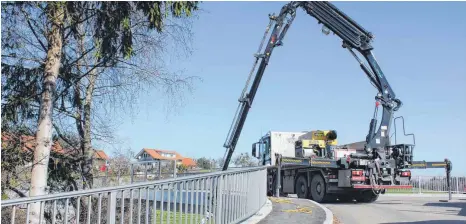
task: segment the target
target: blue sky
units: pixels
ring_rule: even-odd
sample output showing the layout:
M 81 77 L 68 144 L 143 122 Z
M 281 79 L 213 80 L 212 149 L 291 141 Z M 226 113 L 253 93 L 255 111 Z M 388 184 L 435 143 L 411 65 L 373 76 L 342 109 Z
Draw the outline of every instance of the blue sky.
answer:
M 466 64 L 466 2 L 337 2 L 334 4 L 375 35 L 374 53 L 397 96 L 403 101 L 404 105 L 396 114 L 405 116 L 407 131 L 416 133 L 415 160 L 442 160 L 450 157 L 454 164 L 454 174 L 466 174 L 466 149 L 463 141 L 466 137 Z M 184 156 L 218 158 L 224 155 L 223 144 L 237 106 L 237 101 L 252 65 L 253 57 L 268 22 L 268 13 L 278 13 L 284 2 L 203 2 L 204 11 L 194 25 L 194 53 L 188 60 L 177 63 L 174 69 L 185 69 L 185 75 L 202 77 L 203 82 L 195 82 L 195 92 L 187 97 L 186 105 L 168 119 L 159 104 L 140 104 L 141 111 L 134 120 L 127 119 L 121 126 L 118 133 L 136 152 L 144 147 L 177 150 Z M 276 48 L 264 76 L 235 152 L 250 152 L 250 145 L 269 130 L 284 131 L 301 131 L 319 129 L 334 129 L 338 131 L 340 143 L 360 141 L 365 138 L 373 111 L 376 91 L 351 55 L 341 47 L 341 41 L 336 35 L 325 36 L 314 18 L 299 10 L 296 18 L 284 41 L 284 46 Z M 158 96 L 154 93 L 143 98 L 140 102 L 153 102 Z M 443 175 L 443 170 L 431 170 L 421 174 Z

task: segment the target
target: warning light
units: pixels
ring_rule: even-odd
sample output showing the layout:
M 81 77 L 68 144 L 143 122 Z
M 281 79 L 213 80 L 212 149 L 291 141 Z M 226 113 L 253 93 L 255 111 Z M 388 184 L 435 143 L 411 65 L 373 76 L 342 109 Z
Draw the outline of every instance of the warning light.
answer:
M 378 101 L 376 101 L 376 106 L 377 108 L 380 104 L 380 102 Z

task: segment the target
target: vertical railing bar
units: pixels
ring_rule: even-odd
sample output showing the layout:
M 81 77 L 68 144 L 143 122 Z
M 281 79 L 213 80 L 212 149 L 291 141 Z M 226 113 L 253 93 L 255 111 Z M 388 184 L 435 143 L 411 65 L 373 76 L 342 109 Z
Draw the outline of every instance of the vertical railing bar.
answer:
M 101 192 L 98 196 L 99 197 L 98 200 L 98 224 L 102 223 L 101 222 L 101 212 L 102 208 L 101 210 L 102 206 L 102 196 L 103 196 Z M 108 198 L 107 198 L 108 200 L 110 199 Z M 107 209 L 109 209 L 108 207 Z
M 247 203 L 248 191 L 245 190 L 248 188 L 247 182 L 248 176 L 248 172 L 244 172 L 246 173 L 243 173 L 243 204 L 242 208 L 243 212 L 242 216 L 246 216 L 248 210 L 247 209 Z
M 229 206 L 230 200 L 230 174 L 226 174 L 224 178 L 224 184 L 222 185 L 222 189 L 224 193 L 223 196 L 222 201 L 225 201 L 225 203 L 222 203 L 225 205 L 222 210 L 223 224 L 224 223 L 228 223 L 229 210 L 230 210 Z
M 88 210 L 87 219 L 87 223 L 90 224 L 91 222 L 91 213 L 92 209 L 91 211 L 92 207 L 92 197 L 93 196 L 89 195 L 88 200 Z
M 203 177 L 202 179 L 198 180 L 200 181 L 199 196 L 200 194 L 200 205 L 199 203 L 200 209 L 200 218 L 202 221 L 203 216 L 204 217 L 203 200 L 204 202 L 203 197 L 204 181 Z
M 222 209 L 223 205 L 222 204 L 223 194 L 222 190 L 223 184 L 224 175 L 220 175 L 218 178 L 217 185 L 218 183 L 217 190 L 217 194 L 216 198 L 217 202 L 216 213 L 216 223 L 220 223 L 219 224 L 222 222 Z
M 189 190 L 188 181 L 184 181 L 184 186 L 185 198 L 184 202 L 185 206 L 185 224 L 189 223 L 188 222 L 189 208 L 189 202 L 188 198 L 189 194 Z
M 216 177 L 216 181 L 214 185 L 215 189 L 215 193 L 214 191 L 215 197 L 215 203 L 214 212 L 215 219 L 214 223 L 218 223 L 216 222 L 221 220 L 219 218 L 217 221 L 217 217 L 220 217 L 220 213 L 218 213 L 219 209 L 218 208 L 220 205 L 220 200 L 219 196 L 220 188 L 220 183 L 222 176 L 220 175 Z
M 222 190 L 221 196 L 222 200 L 222 212 L 221 210 L 222 223 L 225 223 L 226 221 L 226 217 L 228 214 L 228 182 L 229 176 L 230 175 L 226 174 L 223 179 Z
M 241 179 L 242 176 L 240 175 L 243 173 L 239 173 L 237 177 L 237 183 L 236 188 L 237 192 L 237 196 L 236 196 L 238 201 L 237 204 L 238 208 L 237 209 L 236 215 L 236 219 L 239 219 L 241 216 L 241 185 L 242 184 Z
M 173 184 L 174 188 L 174 195 L 173 206 L 174 214 L 173 212 L 174 216 L 173 217 L 174 223 L 178 223 L 176 222 L 177 218 L 177 200 L 178 196 L 177 198 L 178 190 L 178 183 L 175 183 Z M 176 168 L 176 161 L 174 161 L 175 165 Z M 176 172 L 175 170 L 174 172 Z
M 233 217 L 232 219 L 233 221 L 236 220 L 237 216 L 238 206 L 238 188 L 237 190 L 238 182 L 237 180 L 238 174 L 235 174 L 234 177 L 234 200 L 233 204 L 234 206 L 233 213 Z
M 148 224 L 149 222 L 149 207 L 150 203 L 149 196 L 149 187 L 146 187 L 146 208 L 145 223 Z
M 231 176 L 228 174 L 226 175 L 225 186 L 225 201 L 226 201 L 225 205 L 224 222 L 227 223 L 228 223 L 228 219 L 230 208 L 230 180 Z
M 45 200 L 43 204 L 43 201 L 38 202 L 40 203 L 40 208 L 39 219 L 39 223 L 42 223 L 43 218 L 44 214 Z
M 235 207 L 234 220 L 236 220 L 238 219 L 240 207 L 239 208 L 240 202 L 240 196 L 239 183 L 238 178 L 239 180 L 239 174 L 236 174 L 235 177 Z
M 251 209 L 251 200 L 249 200 L 251 196 L 251 192 L 252 191 L 248 190 L 248 194 L 247 194 L 248 196 L 246 198 L 246 213 L 248 213 Z M 248 175 L 246 177 L 246 182 L 248 187 L 246 188 L 251 189 L 251 185 L 249 181 L 250 179 L 251 181 L 251 172 L 248 172 Z
M 29 224 L 29 220 L 30 216 L 29 213 L 30 215 L 30 203 L 27 204 L 26 219 L 26 223 Z
M 65 224 L 68 223 L 68 216 L 69 198 L 66 198 L 65 203 Z M 44 204 L 45 206 L 45 203 Z
M 78 197 L 77 198 L 77 205 L 76 214 L 77 212 L 76 217 L 76 219 L 79 224 L 80 219 L 80 215 L 81 211 L 80 212 L 81 202 L 81 196 L 80 196 Z
M 129 222 L 132 224 L 133 222 L 133 209 L 134 205 L 132 204 L 134 204 L 133 199 L 134 189 L 130 189 L 130 209 L 129 214 L 130 212 Z
M 199 195 L 200 183 L 199 179 L 196 179 L 196 197 L 195 201 L 196 199 L 195 214 L 196 214 L 195 221 L 197 223 L 199 223 L 199 202 L 200 204 Z
M 208 189 L 206 189 L 207 201 L 206 207 L 207 211 L 207 219 L 208 219 L 207 223 L 211 223 L 212 211 L 212 205 L 211 207 L 213 197 L 212 196 L 212 177 L 208 177 Z
M 55 200 L 53 201 L 53 205 L 52 220 L 52 224 L 55 224 L 56 222 L 56 216 L 57 204 L 57 200 Z M 77 220 L 78 220 L 79 223 L 79 216 Z
M 171 207 L 171 184 L 168 184 L 168 189 L 167 194 L 168 192 L 167 207 L 167 223 L 170 223 Z
M 157 208 L 157 191 L 158 185 L 154 185 L 154 193 L 153 208 L 153 224 L 155 224 L 157 219 L 156 220 Z
M 183 216 L 182 206 L 184 201 L 183 198 L 183 189 L 184 187 L 183 182 L 180 182 L 179 185 L 180 186 L 179 189 L 180 196 L 179 201 L 179 219 L 181 223 L 182 221 Z
M 236 178 L 237 174 L 233 174 L 232 177 L 232 205 L 230 218 L 229 222 L 231 222 L 235 220 L 235 214 L 237 205 L 236 202 L 237 202 L 236 195 L 236 185 L 237 183 Z
M 208 215 L 208 188 L 207 190 L 208 182 L 208 178 L 204 178 L 204 188 L 203 193 L 204 197 L 204 201 L 203 205 L 204 209 L 204 216 L 203 216 L 206 221 L 207 221 Z
M 141 213 L 142 201 L 142 197 L 141 199 L 142 193 L 141 188 L 139 188 L 138 191 L 138 196 L 139 194 L 138 199 L 138 219 L 137 223 L 140 224 L 141 220 Z
M 191 215 L 190 219 L 190 223 L 192 224 L 194 221 L 194 213 L 195 215 L 194 210 L 194 191 L 195 187 L 194 180 L 191 180 L 191 189 L 190 200 L 191 204 L 190 202 L 191 207 L 190 211 L 192 215 Z
M 12 209 L 12 212 L 10 222 L 13 224 L 15 223 L 16 209 L 16 205 L 14 205 Z
M 188 181 L 184 181 L 183 183 L 184 201 L 183 199 L 184 209 L 184 223 L 187 224 L 188 224 L 188 207 L 189 202 L 188 197 Z M 183 218 L 183 216 L 180 217 Z
M 162 183 L 161 188 L 161 208 L 160 223 L 163 223 L 164 205 L 164 186 Z M 160 164 L 160 161 L 159 162 Z
M 123 224 L 124 224 L 124 216 L 125 200 L 125 190 L 122 190 L 121 206 L 120 217 L 121 215 L 120 223 Z

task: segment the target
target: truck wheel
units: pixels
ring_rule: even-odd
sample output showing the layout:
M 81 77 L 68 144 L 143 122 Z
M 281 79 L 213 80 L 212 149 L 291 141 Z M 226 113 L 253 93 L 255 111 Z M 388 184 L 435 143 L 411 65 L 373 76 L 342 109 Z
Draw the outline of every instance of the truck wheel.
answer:
M 325 196 L 326 196 L 326 188 L 324 180 L 321 175 L 314 175 L 311 181 L 310 191 L 312 200 L 313 200 L 319 203 L 323 201 Z
M 305 176 L 301 175 L 297 178 L 295 186 L 295 191 L 299 199 L 300 198 L 308 198 L 309 193 L 309 189 L 307 185 L 307 180 Z
M 370 203 L 374 202 L 378 199 L 379 195 L 380 194 L 375 194 L 374 192 L 370 190 L 371 191 L 367 191 L 361 192 L 361 193 L 357 195 L 356 200 L 359 202 L 366 203 Z

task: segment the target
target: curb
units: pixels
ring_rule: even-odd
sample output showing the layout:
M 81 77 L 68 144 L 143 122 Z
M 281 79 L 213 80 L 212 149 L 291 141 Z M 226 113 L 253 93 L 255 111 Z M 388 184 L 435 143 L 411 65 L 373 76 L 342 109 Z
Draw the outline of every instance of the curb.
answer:
M 256 224 L 266 217 L 272 210 L 272 202 L 267 197 L 267 200 L 260 210 L 247 219 L 240 223 L 245 224 Z
M 309 200 L 309 201 L 323 209 L 325 213 L 326 217 L 326 218 L 323 223 L 324 224 L 333 224 L 334 218 L 332 211 L 331 211 L 326 207 L 322 205 L 321 204 L 311 200 Z

